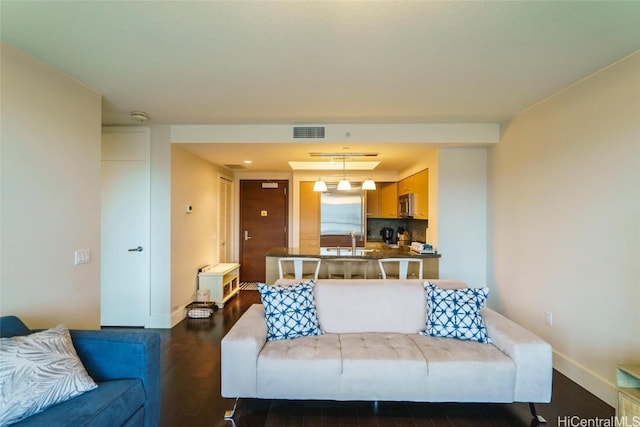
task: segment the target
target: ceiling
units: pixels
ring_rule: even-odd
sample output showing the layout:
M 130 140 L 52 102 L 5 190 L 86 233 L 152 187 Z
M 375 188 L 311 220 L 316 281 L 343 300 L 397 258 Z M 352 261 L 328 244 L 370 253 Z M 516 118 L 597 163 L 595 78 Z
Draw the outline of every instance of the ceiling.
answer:
M 391 1 L 277 1 L 0 1 L 1 39 L 91 87 L 103 96 L 103 124 L 108 125 L 132 125 L 130 111 L 140 110 L 150 114 L 149 124 L 273 124 L 388 123 L 500 123 L 640 48 L 640 1 Z M 309 146 L 302 152 L 289 146 L 217 145 L 218 153 L 232 151 L 234 158 L 224 159 L 224 163 L 242 162 L 244 155 L 254 155 L 254 167 L 272 156 L 308 161 Z M 420 145 L 412 144 L 381 153 L 381 163 L 402 162 Z M 209 153 L 215 146 L 199 144 L 187 148 Z

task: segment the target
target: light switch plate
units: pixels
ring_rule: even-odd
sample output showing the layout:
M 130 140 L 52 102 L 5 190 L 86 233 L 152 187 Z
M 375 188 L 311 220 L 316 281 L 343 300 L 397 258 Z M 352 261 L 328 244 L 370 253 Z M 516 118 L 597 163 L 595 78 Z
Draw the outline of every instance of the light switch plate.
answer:
M 76 250 L 75 253 L 75 265 L 77 265 L 91 262 L 91 250 L 89 249 L 86 249 L 82 250 Z

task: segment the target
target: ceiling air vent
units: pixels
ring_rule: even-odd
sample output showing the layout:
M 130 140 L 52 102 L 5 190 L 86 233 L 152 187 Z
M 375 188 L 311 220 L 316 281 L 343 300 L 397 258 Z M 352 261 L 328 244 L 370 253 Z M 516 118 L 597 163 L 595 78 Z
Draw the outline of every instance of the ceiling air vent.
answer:
M 224 164 L 225 167 L 229 169 L 235 170 L 240 169 L 246 169 L 244 165 L 238 164 Z
M 325 126 L 294 126 L 293 129 L 293 139 L 299 138 L 312 139 L 325 138 Z

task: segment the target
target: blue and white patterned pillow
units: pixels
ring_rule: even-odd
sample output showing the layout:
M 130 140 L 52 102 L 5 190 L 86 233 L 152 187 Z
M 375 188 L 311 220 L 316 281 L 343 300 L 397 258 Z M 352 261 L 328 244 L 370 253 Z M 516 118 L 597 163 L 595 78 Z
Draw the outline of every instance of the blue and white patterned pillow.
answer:
M 422 335 L 457 338 L 456 339 L 477 341 L 481 343 L 492 343 L 486 332 L 484 320 L 480 311 L 485 304 L 489 292 L 488 288 L 441 289 L 426 281 L 425 286 L 427 301 L 427 310 L 426 329 L 420 332 Z
M 257 283 L 265 313 L 265 318 L 268 329 L 267 340 L 276 340 L 318 335 L 322 334 L 318 321 L 313 290 L 315 282 L 312 280 L 285 286 Z

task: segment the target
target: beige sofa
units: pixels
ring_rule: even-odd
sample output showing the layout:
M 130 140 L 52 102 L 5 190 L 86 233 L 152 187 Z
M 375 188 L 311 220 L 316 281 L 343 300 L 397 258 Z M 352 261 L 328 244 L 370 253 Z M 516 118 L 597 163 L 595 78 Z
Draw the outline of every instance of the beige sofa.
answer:
M 489 308 L 483 308 L 482 313 L 491 344 L 420 335 L 420 331 L 425 329 L 426 299 L 423 280 L 351 280 L 321 279 L 315 284 L 314 293 L 318 319 L 323 335 L 268 341 L 263 306 L 257 303 L 248 309 L 222 340 L 221 347 L 222 381 L 222 396 L 232 398 L 412 401 L 429 402 L 530 402 L 532 413 L 536 417 L 534 403 L 549 402 L 551 397 L 552 351 L 551 346 L 532 333 Z M 437 287 L 454 288 L 465 286 L 459 281 L 431 280 Z

